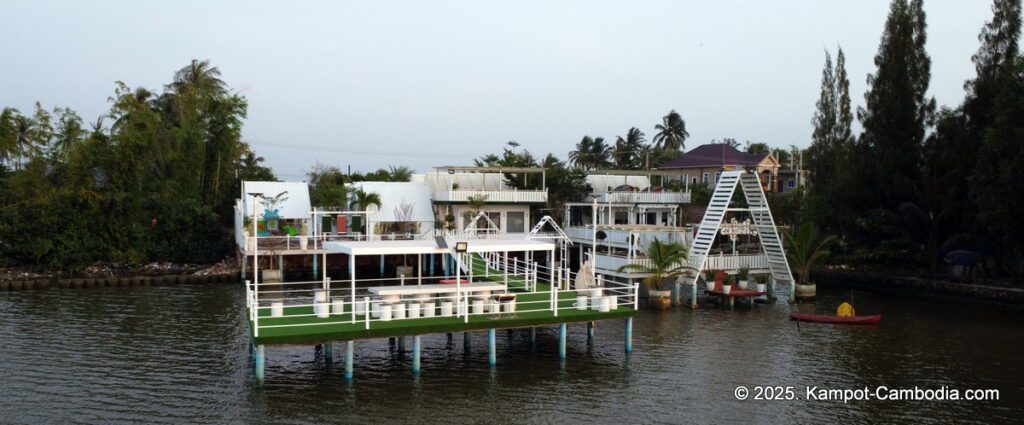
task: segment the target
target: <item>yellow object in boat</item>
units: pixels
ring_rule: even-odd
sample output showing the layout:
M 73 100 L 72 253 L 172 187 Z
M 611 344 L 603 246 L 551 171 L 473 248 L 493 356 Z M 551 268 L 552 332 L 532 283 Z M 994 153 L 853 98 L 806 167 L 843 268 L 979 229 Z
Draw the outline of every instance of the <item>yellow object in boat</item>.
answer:
M 844 302 L 838 306 L 836 313 L 836 317 L 855 317 L 855 310 L 853 306 L 846 302 Z

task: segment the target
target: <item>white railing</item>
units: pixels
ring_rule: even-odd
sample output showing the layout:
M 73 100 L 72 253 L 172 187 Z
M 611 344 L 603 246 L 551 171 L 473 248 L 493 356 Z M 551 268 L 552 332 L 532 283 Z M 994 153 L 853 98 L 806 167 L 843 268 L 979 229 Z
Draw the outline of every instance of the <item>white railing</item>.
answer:
M 256 337 L 260 329 L 348 324 L 370 329 L 378 322 L 413 321 L 429 317 L 452 317 L 468 323 L 473 316 L 497 319 L 517 313 L 549 312 L 556 318 L 560 311 L 592 309 L 602 312 L 625 308 L 638 309 L 639 285 L 620 282 L 598 276 L 598 287 L 578 291 L 571 288 L 576 273 L 560 267 L 553 268 L 511 257 L 505 258 L 496 252 L 482 255 L 464 256 L 463 260 L 485 263 L 487 281 L 503 282 L 496 277 L 506 275 L 525 284 L 511 291 L 507 288 L 503 293 L 518 294 L 544 294 L 544 297 L 507 302 L 491 296 L 476 296 L 466 291 L 454 296 L 448 293 L 390 302 L 371 295 L 366 288 L 367 283 L 383 284 L 388 282 L 408 286 L 417 284 L 418 278 L 360 279 L 354 294 L 351 289 L 351 281 L 315 281 L 253 284 L 246 280 L 247 305 Z M 276 318 L 317 317 L 327 320 L 313 320 L 301 323 L 274 323 Z M 422 277 L 422 284 L 433 283 L 437 280 L 454 278 L 454 276 Z M 549 282 L 548 289 L 537 286 L 543 277 Z M 462 278 L 473 280 L 482 276 L 463 275 Z M 317 294 L 323 294 L 320 301 L 316 300 Z M 450 292 L 455 293 L 456 288 L 453 284 Z M 322 293 L 324 287 L 330 288 Z
M 769 269 L 767 256 L 761 254 L 754 255 L 728 255 L 708 256 L 703 270 L 737 270 L 741 268 L 745 268 L 753 270 L 760 269 Z
M 258 245 L 259 251 L 288 250 L 317 250 L 322 249 L 323 242 L 336 241 L 375 241 L 398 240 L 424 239 L 431 234 L 393 233 L 374 235 L 368 235 L 360 233 L 348 233 L 344 234 L 325 234 L 315 236 L 311 235 L 281 236 L 261 236 L 257 238 L 250 236 L 245 236 L 245 251 L 252 252 Z
M 434 193 L 435 201 L 442 202 L 468 202 L 470 197 L 486 197 L 486 202 L 515 203 L 519 202 L 542 203 L 547 202 L 547 190 L 517 190 L 513 189 L 505 190 L 484 190 L 456 189 L 454 190 L 445 190 L 439 191 Z
M 526 239 L 529 233 L 513 233 L 481 229 L 476 232 L 469 232 L 453 230 L 435 230 L 433 235 L 452 238 L 461 239 L 513 240 L 522 239 Z
M 673 241 L 692 240 L 690 228 L 680 227 L 668 228 L 665 230 L 656 230 L 651 228 L 632 231 L 628 230 L 602 227 L 600 224 L 597 229 L 605 234 L 605 238 L 598 241 L 599 244 L 612 244 L 618 246 L 628 246 L 631 234 L 642 236 L 648 240 L 657 239 L 661 241 Z M 565 232 L 569 237 L 578 242 L 585 243 L 590 243 L 593 239 L 593 231 L 591 226 L 570 226 L 565 228 Z
M 598 198 L 598 202 L 603 203 L 647 203 L 670 204 L 690 203 L 690 192 L 604 192 L 599 194 Z

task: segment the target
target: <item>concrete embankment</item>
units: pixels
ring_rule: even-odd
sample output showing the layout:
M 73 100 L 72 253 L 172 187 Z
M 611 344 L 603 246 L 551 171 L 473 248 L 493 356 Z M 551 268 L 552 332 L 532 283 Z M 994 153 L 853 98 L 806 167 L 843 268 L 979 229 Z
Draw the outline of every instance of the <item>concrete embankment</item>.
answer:
M 831 287 L 850 288 L 917 298 L 944 301 L 988 305 L 1002 310 L 1024 312 L 1024 288 L 1002 286 L 977 282 L 958 281 L 935 278 L 899 276 L 883 273 L 846 270 L 825 270 L 814 273 L 814 278 L 820 286 Z

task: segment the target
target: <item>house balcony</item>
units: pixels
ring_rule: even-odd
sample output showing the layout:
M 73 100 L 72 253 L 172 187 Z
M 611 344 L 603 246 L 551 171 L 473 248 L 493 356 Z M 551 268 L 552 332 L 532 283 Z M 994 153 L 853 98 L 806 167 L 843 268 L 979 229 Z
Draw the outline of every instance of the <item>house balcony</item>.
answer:
M 632 204 L 641 203 L 664 204 L 676 204 L 689 203 L 691 197 L 689 192 L 605 192 L 599 194 L 597 199 L 599 203 L 623 203 Z
M 649 240 L 657 239 L 661 241 L 679 241 L 683 239 L 690 241 L 692 229 L 685 227 L 673 227 L 649 225 L 598 225 L 598 231 L 605 233 L 602 240 L 599 233 L 598 244 L 620 247 L 629 247 L 630 234 L 640 235 Z M 592 243 L 593 231 L 591 226 L 568 226 L 563 231 L 575 242 L 586 244 Z
M 546 189 L 542 190 L 485 190 L 455 189 L 453 190 L 439 191 L 434 193 L 434 201 L 439 202 L 468 202 L 470 197 L 485 197 L 487 203 L 546 203 L 548 198 L 548 193 Z

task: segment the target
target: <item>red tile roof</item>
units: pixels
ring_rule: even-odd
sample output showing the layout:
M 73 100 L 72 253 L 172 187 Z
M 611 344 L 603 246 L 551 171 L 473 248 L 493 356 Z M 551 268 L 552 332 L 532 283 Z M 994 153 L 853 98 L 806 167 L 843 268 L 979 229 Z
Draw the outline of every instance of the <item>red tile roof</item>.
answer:
M 714 143 L 699 146 L 676 158 L 658 166 L 657 169 L 703 168 L 711 168 L 729 165 L 736 166 L 757 166 L 767 155 L 763 154 L 753 155 L 742 152 L 728 145 Z

